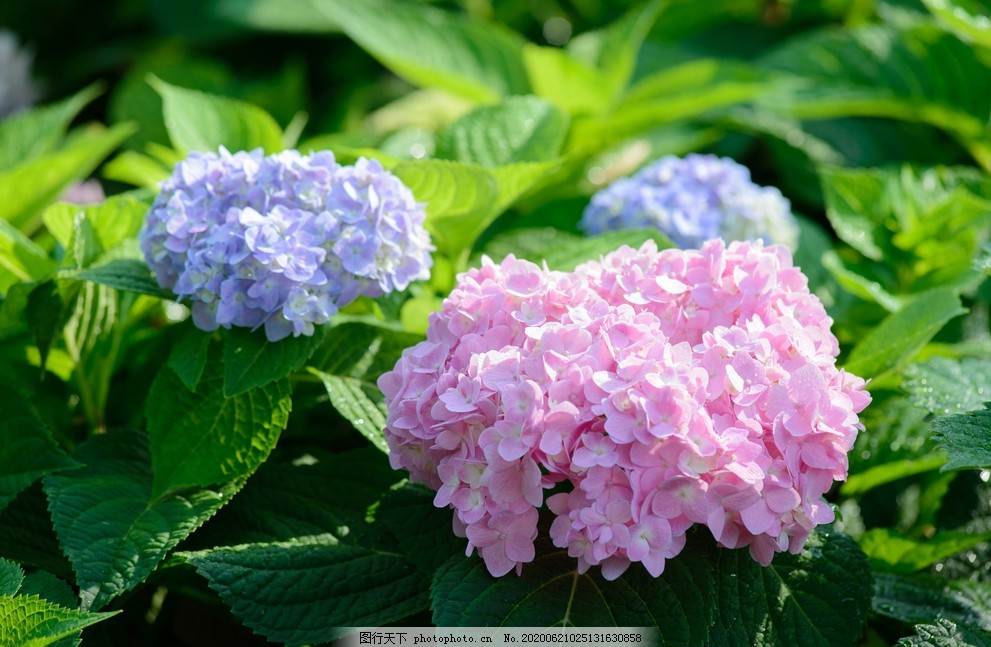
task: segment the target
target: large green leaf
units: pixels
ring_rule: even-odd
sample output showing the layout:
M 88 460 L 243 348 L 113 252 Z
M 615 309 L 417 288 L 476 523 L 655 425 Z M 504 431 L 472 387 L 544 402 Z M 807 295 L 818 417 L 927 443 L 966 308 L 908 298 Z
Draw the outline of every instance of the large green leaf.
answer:
M 110 197 L 98 204 L 85 206 L 66 203 L 58 203 L 46 209 L 42 217 L 47 230 L 51 233 L 68 253 L 72 250 L 74 233 L 80 220 L 85 220 L 92 230 L 92 234 L 96 248 L 89 253 L 95 257 L 101 255 L 136 237 L 143 226 L 150 208 L 150 203 L 127 194 L 122 194 Z
M 221 1 L 219 10 L 234 20 L 260 28 L 289 31 L 324 32 L 341 30 L 388 68 L 416 85 L 439 88 L 480 101 L 492 101 L 501 96 L 526 93 L 529 88 L 521 54 L 524 41 L 520 36 L 496 25 L 482 23 L 426 5 L 395 0 L 301 0 L 288 6 L 278 0 Z
M 991 466 L 991 405 L 985 403 L 986 408 L 961 414 L 936 418 L 933 422 L 933 434 L 937 443 L 950 457 L 943 470 L 969 468 L 985 469 Z
M 438 158 L 478 163 L 484 166 L 493 167 L 523 161 L 547 161 L 555 159 L 559 154 L 568 126 L 567 117 L 551 103 L 534 96 L 518 96 L 507 98 L 498 105 L 482 106 L 456 120 L 438 133 L 436 154 Z
M 0 220 L 6 220 L 14 227 L 28 234 L 32 234 L 40 222 L 40 211 L 60 194 L 73 182 L 87 177 L 104 158 L 133 132 L 133 128 L 125 123 L 105 130 L 96 128 L 79 134 L 58 150 L 46 153 L 0 172 Z
M 179 377 L 169 367 L 163 367 L 152 385 L 146 410 L 154 475 L 152 495 L 156 499 L 171 490 L 188 487 L 213 485 L 249 475 L 265 460 L 275 445 L 287 422 L 291 406 L 290 387 L 285 378 L 229 398 L 223 396 L 224 367 L 219 348 L 213 348 L 195 392 L 189 391 Z
M 959 552 L 991 539 L 991 533 L 978 534 L 965 532 L 943 531 L 924 539 L 918 539 L 907 536 L 897 530 L 885 528 L 876 528 L 866 531 L 858 541 L 872 565 L 879 570 L 885 570 L 901 573 L 918 571 Z
M 12 501 L 15 496 L 45 474 L 57 470 L 78 467 L 78 463 L 66 456 L 55 443 L 47 426 L 38 415 L 32 406 L 16 393 L 4 387 L 0 392 L 0 511 Z
M 150 81 L 162 97 L 165 123 L 172 143 L 180 152 L 201 151 L 215 151 L 222 146 L 233 152 L 261 148 L 267 153 L 282 151 L 282 130 L 272 117 L 261 108 L 238 100 L 171 85 L 154 77 Z
M 939 416 L 966 412 L 980 409 L 986 401 L 991 400 L 991 358 L 963 358 L 958 360 L 942 357 L 937 357 L 921 364 L 911 364 L 906 368 L 902 387 L 911 397 L 911 402 Z
M 64 136 L 69 125 L 80 111 L 100 93 L 96 86 L 90 86 L 59 102 L 14 114 L 0 121 L 0 172 L 35 158 L 56 148 L 58 144 Z
M 968 41 L 986 49 L 991 49 L 991 21 L 988 17 L 988 7 L 986 3 L 982 4 L 979 0 L 922 0 L 923 4 L 942 22 L 963 40 Z
M 383 433 L 388 412 L 388 408 L 381 393 L 374 384 L 350 377 L 333 375 L 311 368 L 310 372 L 320 379 L 327 390 L 332 406 L 377 448 L 388 454 L 388 444 Z
M 36 281 L 46 276 L 56 268 L 56 264 L 42 248 L 6 221 L 0 220 L 0 294 L 6 293 L 14 283 Z
M 452 556 L 465 552 L 466 539 L 455 536 L 452 530 L 452 513 L 449 508 L 439 509 L 433 505 L 434 492 L 421 485 L 406 484 L 389 492 L 375 509 L 375 520 L 383 525 L 393 534 L 407 559 L 418 567 L 427 577 L 432 577 L 438 568 Z
M 247 544 L 183 554 L 244 624 L 270 640 L 291 645 L 327 642 L 343 634 L 346 627 L 377 626 L 406 617 L 426 607 L 429 580 L 399 553 L 370 546 L 345 543 L 332 535 L 321 535 L 284 542 Z
M 811 537 L 806 551 L 799 556 L 778 555 L 770 567 L 762 568 L 743 550 L 732 551 L 717 548 L 698 533 L 692 535 L 684 552 L 668 562 L 661 577 L 653 579 L 637 564 L 618 579 L 608 583 L 594 570 L 580 576 L 575 569 L 574 558 L 540 538 L 537 560 L 524 566 L 522 577 L 492 578 L 479 558 L 453 558 L 438 571 L 431 589 L 435 623 L 441 626 L 628 626 L 656 627 L 664 644 L 773 645 L 851 645 L 860 637 L 870 599 L 870 575 L 865 558 L 850 539 L 836 532 L 824 532 Z
M 22 647 L 44 647 L 66 637 L 75 634 L 82 629 L 113 616 L 119 612 L 105 613 L 87 613 L 73 609 L 68 609 L 44 600 L 36 595 L 28 596 L 0 596 L 0 644 Z
M 72 578 L 72 567 L 63 554 L 60 548 L 52 526 L 52 520 L 47 508 L 48 503 L 40 481 L 19 494 L 9 505 L 0 512 L 0 556 L 13 560 L 25 565 L 40 568 L 66 578 Z
M 872 606 L 875 613 L 910 624 L 927 622 L 936 617 L 943 617 L 958 623 L 972 626 L 991 631 L 991 586 L 982 582 L 949 580 L 923 574 L 907 575 L 887 573 L 875 573 L 875 591 Z
M 314 335 L 308 336 L 290 337 L 278 342 L 269 342 L 262 331 L 251 331 L 241 328 L 230 329 L 224 340 L 224 397 L 230 397 L 239 395 L 253 388 L 260 387 L 287 376 L 302 367 L 322 342 L 326 329 L 319 326 Z
M 646 240 L 654 240 L 660 249 L 672 247 L 671 241 L 657 230 L 633 229 L 612 232 L 590 237 L 584 237 L 547 227 L 538 229 L 516 229 L 497 235 L 484 248 L 483 252 L 498 261 L 510 253 L 538 264 L 545 260 L 552 270 L 570 271 L 583 262 L 596 260 L 624 245 L 638 249 Z
M 933 624 L 920 624 L 915 626 L 916 635 L 904 638 L 897 643 L 897 647 L 991 647 L 991 634 L 965 625 L 958 625 L 950 620 L 943 618 L 937 618 Z
M 767 96 L 767 106 L 804 119 L 822 119 L 845 116 L 874 116 L 924 122 L 941 128 L 957 137 L 986 167 L 990 163 L 987 124 L 991 102 L 991 69 L 981 61 L 974 49 L 933 24 L 916 24 L 902 28 L 885 25 L 871 25 L 850 29 L 824 29 L 787 41 L 764 58 L 763 65 L 770 70 L 792 74 L 805 79 L 804 88 Z
M 72 563 L 80 593 L 83 610 L 103 608 L 114 598 L 140 584 L 175 545 L 198 527 L 230 499 L 243 482 L 230 483 L 218 489 L 189 491 L 156 499 L 152 497 L 152 469 L 147 437 L 140 431 L 120 431 L 93 437 L 78 447 L 72 456 L 86 467 L 61 475 L 50 475 L 44 482 L 55 529 L 62 548 Z
M 78 280 L 86 281 L 118 290 L 153 296 L 165 299 L 174 299 L 175 295 L 169 291 L 161 288 L 153 276 L 148 266 L 144 261 L 133 259 L 117 259 L 104 264 L 96 265 L 65 276 Z
M 333 327 L 328 333 L 325 341 L 310 359 L 309 365 L 325 373 L 373 381 L 386 371 L 393 368 L 404 350 L 423 340 L 422 335 L 388 329 L 363 323 L 351 322 Z
M 886 318 L 854 347 L 844 367 L 849 372 L 869 378 L 876 377 L 899 366 L 921 348 L 950 320 L 966 312 L 954 290 L 949 288 L 937 288 L 918 295 L 899 310 Z

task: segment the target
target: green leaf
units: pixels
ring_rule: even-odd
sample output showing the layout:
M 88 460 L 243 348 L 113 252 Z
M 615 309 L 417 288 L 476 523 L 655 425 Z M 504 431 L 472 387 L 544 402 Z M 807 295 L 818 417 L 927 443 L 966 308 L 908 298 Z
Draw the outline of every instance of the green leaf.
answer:
M 922 0 L 923 4 L 943 23 L 965 42 L 970 42 L 986 49 L 991 49 L 991 21 L 988 17 L 988 7 L 977 0 Z
M 68 583 L 48 572 L 43 570 L 35 570 L 25 577 L 19 592 L 23 595 L 36 595 L 47 601 L 69 608 L 77 607 L 78 603 L 75 593 Z
M 937 443 L 949 455 L 949 460 L 942 469 L 946 470 L 972 468 L 977 469 L 985 469 L 991 466 L 991 412 L 991 405 L 985 402 L 985 409 L 950 416 L 940 417 L 933 420 L 933 435 Z
M 84 219 L 91 229 L 95 248 L 89 252 L 95 257 L 99 256 L 136 237 L 144 224 L 150 207 L 149 202 L 124 194 L 110 197 L 96 205 L 78 205 L 67 203 L 56 203 L 45 210 L 42 217 L 46 228 L 67 251 L 72 250 L 73 240 L 79 219 Z
M 934 624 L 920 624 L 915 626 L 916 635 L 899 640 L 898 647 L 991 647 L 991 634 L 970 627 L 960 626 L 947 619 L 937 618 Z
M 844 496 L 852 497 L 861 494 L 881 485 L 915 475 L 937 470 L 945 464 L 945 459 L 941 457 L 935 457 L 929 458 L 923 457 L 921 458 L 913 458 L 878 464 L 856 474 L 851 475 L 841 489 Z
M 192 325 L 186 325 L 173 346 L 166 365 L 174 371 L 189 391 L 195 391 L 207 363 L 211 338 L 211 334 L 202 331 Z
M 25 576 L 23 569 L 15 562 L 4 559 L 0 559 L 0 596 L 12 596 L 16 594 L 20 588 Z
M 600 71 L 576 59 L 565 50 L 557 47 L 544 47 L 528 43 L 523 48 L 523 59 L 535 94 L 549 101 L 571 115 L 579 115 L 601 112 L 608 108 L 611 97 L 603 91 L 606 81 Z
M 452 531 L 452 511 L 448 508 L 440 509 L 433 505 L 435 493 L 423 486 L 407 484 L 388 493 L 375 510 L 375 520 L 383 524 L 394 536 L 407 559 L 414 564 L 428 577 L 432 577 L 437 569 L 453 555 L 464 553 L 466 540 L 456 536 Z
M 54 342 L 62 334 L 62 329 L 73 311 L 76 298 L 79 292 L 78 286 L 73 286 L 71 282 L 50 280 L 37 285 L 28 296 L 25 312 L 26 321 L 33 333 L 36 345 L 39 351 L 41 368 L 45 368 L 48 355 Z
M 40 280 L 54 270 L 58 266 L 42 248 L 7 222 L 0 220 L 0 294 L 6 293 L 14 283 Z
M 169 551 L 213 514 L 235 494 L 241 483 L 235 482 L 214 490 L 200 490 L 159 498 L 152 498 L 152 471 L 147 438 L 141 431 L 120 431 L 93 437 L 78 447 L 73 457 L 86 467 L 61 475 L 51 475 L 43 481 L 54 525 L 63 550 L 73 564 L 83 610 L 104 608 L 112 599 L 142 583 Z
M 32 406 L 15 392 L 5 388 L 0 391 L 0 511 L 15 498 L 15 496 L 42 476 L 53 471 L 77 467 L 77 463 L 65 455 L 55 443 L 47 426 L 38 415 Z
M 19 494 L 11 503 L 0 512 L 0 556 L 16 561 L 27 566 L 41 568 L 65 578 L 72 578 L 72 568 L 60 549 L 47 508 L 48 503 L 39 481 Z
M 538 538 L 538 559 L 524 566 L 522 577 L 491 578 L 479 558 L 454 558 L 439 569 L 431 588 L 435 623 L 439 626 L 630 626 L 655 627 L 664 644 L 767 645 L 851 645 L 860 638 L 870 599 L 870 573 L 865 559 L 851 540 L 840 533 L 825 531 L 812 536 L 805 552 L 798 556 L 779 554 L 769 568 L 760 567 L 745 551 L 718 549 L 700 533 L 692 534 L 684 551 L 666 563 L 664 574 L 652 579 L 640 565 L 634 565 L 615 582 L 604 581 L 595 569 L 579 576 L 567 551 L 552 548 L 547 538 Z
M 921 348 L 950 320 L 966 312 L 954 290 L 949 288 L 938 288 L 919 294 L 899 310 L 886 318 L 854 347 L 844 367 L 849 372 L 870 378 L 879 376 L 898 367 Z
M 388 408 L 381 393 L 374 384 L 350 377 L 332 375 L 310 367 L 311 373 L 321 379 L 324 384 L 334 408 L 377 448 L 388 454 L 388 444 L 383 433 L 388 413 Z
M 345 544 L 329 534 L 286 542 L 250 544 L 183 554 L 245 625 L 272 641 L 292 645 L 328 642 L 342 635 L 346 627 L 377 626 L 406 617 L 426 607 L 428 579 L 400 554 L 371 547 Z
M 224 341 L 224 376 L 223 391 L 224 397 L 232 397 L 283 378 L 300 369 L 306 362 L 322 342 L 326 328 L 318 327 L 314 335 L 309 336 L 289 337 L 277 342 L 269 342 L 262 330 L 252 331 L 241 328 L 233 328 L 226 335 Z
M 233 20 L 260 28 L 312 32 L 343 31 L 360 46 L 391 70 L 415 85 L 440 88 L 481 102 L 492 102 L 502 96 L 527 93 L 529 87 L 521 55 L 524 40 L 517 34 L 497 25 L 481 23 L 428 5 L 390 0 L 364 0 L 358 3 L 347 0 L 301 0 L 288 8 L 277 0 L 229 0 L 220 3 L 219 11 Z M 279 14 L 276 23 L 271 19 L 274 12 Z
M 325 373 L 373 381 L 386 371 L 392 370 L 405 349 L 413 346 L 423 340 L 423 335 L 393 330 L 357 322 L 352 322 L 335 326 L 329 331 L 323 344 L 312 356 L 308 365 Z
M 169 169 L 157 160 L 149 156 L 133 151 L 123 151 L 110 160 L 102 169 L 101 174 L 103 178 L 153 190 L 157 190 L 161 182 L 167 179 L 169 175 Z
M 866 531 L 858 541 L 875 569 L 901 573 L 918 571 L 959 552 L 991 539 L 991 533 L 980 534 L 951 531 L 942 531 L 929 538 L 915 539 L 905 535 L 894 529 L 884 528 L 876 528 Z
M 402 475 L 391 468 L 386 457 L 372 446 L 328 455 L 304 455 L 292 463 L 267 462 L 251 477 L 243 490 L 213 519 L 192 537 L 187 545 L 192 550 L 251 543 L 288 542 L 298 537 L 328 535 L 346 543 L 375 544 L 396 547 L 381 524 L 369 523 L 367 510 L 401 479 Z
M 282 130 L 273 118 L 261 108 L 238 100 L 171 85 L 152 76 L 149 81 L 162 97 L 165 123 L 173 146 L 181 152 L 200 151 L 215 151 L 222 146 L 233 152 L 262 148 L 267 153 L 274 153 L 282 150 Z
M 466 162 L 474 162 L 490 168 L 517 162 L 553 160 L 558 156 L 568 127 L 567 116 L 551 103 L 534 96 L 516 96 L 506 98 L 501 104 L 478 107 L 438 132 L 436 157 Z
M 151 387 L 146 410 L 154 475 L 152 495 L 155 499 L 172 490 L 188 487 L 213 485 L 249 475 L 267 458 L 286 425 L 291 406 L 290 387 L 287 380 L 283 379 L 230 398 L 223 397 L 223 368 L 219 348 L 211 349 L 206 368 L 195 393 L 188 390 L 178 376 L 169 368 L 163 366 Z
M 146 262 L 134 259 L 116 259 L 100 265 L 90 267 L 69 275 L 76 280 L 85 281 L 124 291 L 138 293 L 165 299 L 175 299 L 175 295 L 171 292 L 160 287 L 151 272 Z
M 950 580 L 922 574 L 906 575 L 879 572 L 875 574 L 875 591 L 872 605 L 874 613 L 909 624 L 924 623 L 936 617 L 942 617 L 954 622 L 991 631 L 991 587 L 987 583 L 963 580 Z
M 101 92 L 96 86 L 89 86 L 74 95 L 56 103 L 16 113 L 0 121 L 0 172 L 40 156 L 53 150 L 64 136 L 69 125 L 79 112 Z
M 110 613 L 87 613 L 62 607 L 43 600 L 36 596 L 0 596 L 0 644 L 22 647 L 43 647 L 115 615 L 117 611 Z
M 911 400 L 914 404 L 940 416 L 965 412 L 980 409 L 987 400 L 991 399 L 991 358 L 963 358 L 958 360 L 942 357 L 936 357 L 922 364 L 911 364 L 906 368 L 902 385 L 903 390 L 911 396 Z
M 73 182 L 87 177 L 107 155 L 133 133 L 131 125 L 123 124 L 109 129 L 88 131 L 73 138 L 61 149 L 40 156 L 0 172 L 0 220 L 5 220 L 12 226 L 29 235 L 33 233 L 40 222 L 39 214 L 44 207 L 59 195 Z
M 427 219 L 425 224 L 431 234 L 433 242 L 440 252 L 451 258 L 457 258 L 488 227 L 498 214 L 491 213 L 491 207 L 498 197 L 498 185 L 493 173 L 478 165 L 441 160 L 425 160 L 400 163 L 393 171 L 412 191 L 417 200 L 426 203 Z
M 791 92 L 766 95 L 768 109 L 782 110 L 800 119 L 826 119 L 844 116 L 872 116 L 924 122 L 943 129 L 955 136 L 986 166 L 989 162 L 986 122 L 991 104 L 991 69 L 982 63 L 974 49 L 932 24 L 917 22 L 909 26 L 870 25 L 849 29 L 823 29 L 787 41 L 764 57 L 763 64 L 767 69 L 805 78 L 804 86 Z
M 611 232 L 589 237 L 580 236 L 549 227 L 510 230 L 496 236 L 488 243 L 483 251 L 498 262 L 510 253 L 538 264 L 545 260 L 552 270 L 570 271 L 583 262 L 600 259 L 604 255 L 614 251 L 624 244 L 637 249 L 646 241 L 653 240 L 661 250 L 673 246 L 669 239 L 657 230 L 643 229 L 631 229 Z

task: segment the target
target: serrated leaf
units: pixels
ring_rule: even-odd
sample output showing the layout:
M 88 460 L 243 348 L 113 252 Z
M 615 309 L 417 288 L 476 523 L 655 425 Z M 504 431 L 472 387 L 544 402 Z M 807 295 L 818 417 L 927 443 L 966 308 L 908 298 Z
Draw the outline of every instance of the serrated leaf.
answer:
M 36 596 L 0 596 L 0 644 L 22 647 L 44 647 L 96 623 L 116 615 L 117 611 L 109 613 L 87 613 L 72 609 L 68 609 L 41 599 Z
M 388 408 L 381 393 L 374 384 L 350 377 L 332 375 L 310 367 L 309 371 L 323 382 L 333 406 L 345 419 L 349 420 L 356 429 L 377 448 L 388 454 L 388 445 L 383 432 L 388 412 Z
M 438 158 L 477 163 L 487 167 L 494 167 L 519 162 L 552 160 L 558 156 L 568 127 L 568 120 L 565 114 L 549 102 L 534 96 L 516 96 L 506 98 L 501 104 L 481 106 L 450 124 L 438 133 L 436 154 Z
M 824 119 L 843 116 L 872 116 L 924 122 L 946 130 L 971 148 L 972 152 L 987 165 L 987 119 L 991 101 L 991 69 L 981 62 L 974 49 L 936 26 L 918 21 L 909 26 L 870 25 L 849 29 L 823 29 L 786 42 L 765 56 L 762 64 L 768 69 L 804 77 L 808 81 L 801 90 L 766 96 L 767 107 L 804 119 Z
M 879 376 L 898 367 L 922 347 L 950 320 L 966 312 L 961 306 L 960 299 L 955 290 L 948 288 L 937 288 L 917 295 L 900 309 L 886 318 L 853 348 L 844 367 L 849 372 L 870 378 Z
M 19 494 L 11 503 L 0 512 L 0 556 L 16 561 L 27 566 L 41 568 L 63 577 L 72 577 L 72 567 L 62 553 L 52 527 L 52 521 L 47 509 L 47 501 L 39 481 Z
M 400 554 L 340 542 L 330 534 L 287 542 L 251 544 L 183 554 L 243 623 L 257 633 L 273 641 L 290 645 L 327 642 L 343 634 L 341 627 L 377 626 L 406 617 L 426 607 L 428 579 Z
M 915 626 L 916 635 L 899 640 L 897 647 L 991 647 L 991 634 L 970 627 L 960 626 L 949 620 L 942 618 L 937 618 L 934 624 L 920 624 Z
M 439 88 L 482 102 L 491 102 L 502 96 L 526 93 L 529 88 L 520 53 L 524 42 L 520 36 L 500 26 L 478 22 L 428 5 L 407 3 L 394 0 L 364 0 L 358 3 L 347 0 L 307 0 L 293 3 L 291 10 L 277 0 L 228 1 L 220 4 L 219 10 L 226 18 L 265 29 L 273 28 L 286 31 L 324 32 L 341 30 L 392 71 L 416 85 Z M 273 12 L 278 14 L 278 20 L 272 21 Z
M 955 415 L 936 418 L 932 422 L 933 436 L 937 443 L 949 455 L 949 460 L 942 469 L 946 470 L 972 468 L 977 469 L 985 469 L 991 466 L 991 410 L 986 402 L 985 409 Z
M 991 49 L 991 20 L 988 16 L 988 7 L 982 5 L 975 0 L 922 0 L 923 4 L 944 24 L 948 27 L 963 40 L 987 49 Z
M 230 398 L 223 397 L 223 378 L 224 368 L 219 348 L 211 349 L 207 366 L 194 393 L 187 389 L 180 378 L 169 368 L 163 367 L 152 385 L 146 408 L 154 477 L 152 495 L 155 500 L 171 490 L 226 482 L 249 475 L 267 458 L 286 425 L 291 405 L 291 389 L 287 380 L 283 379 Z
M 308 365 L 326 373 L 371 381 L 377 379 L 379 375 L 393 368 L 404 350 L 423 340 L 423 335 L 387 329 L 362 323 L 351 322 L 336 326 L 329 331 L 324 342 L 311 358 Z
M 231 151 L 252 150 L 260 147 L 267 153 L 274 153 L 282 150 L 282 130 L 272 117 L 261 108 L 238 100 L 176 86 L 152 77 L 149 81 L 162 97 L 164 120 L 173 146 L 181 152 L 200 151 L 215 151 L 222 146 Z
M 48 428 L 31 405 L 9 389 L 3 389 L 0 393 L 0 511 L 16 496 L 43 475 L 53 471 L 77 467 L 77 463 L 65 455 L 54 441 Z
M 903 575 L 888 573 L 876 573 L 874 598 L 872 604 L 873 611 L 877 614 L 911 624 L 927 622 L 935 617 L 942 617 L 957 623 L 973 626 L 986 630 L 991 630 L 991 586 L 981 582 L 958 580 L 949 580 L 921 574 Z
M 631 229 L 611 232 L 589 237 L 580 236 L 549 227 L 511 230 L 495 236 L 482 251 L 498 262 L 508 254 L 513 253 L 519 258 L 523 258 L 539 264 L 544 260 L 552 270 L 569 271 L 581 263 L 598 259 L 624 245 L 637 249 L 648 240 L 654 240 L 661 250 L 673 246 L 669 239 L 657 230 L 641 229 Z
M 6 293 L 14 283 L 40 280 L 54 270 L 57 265 L 42 248 L 7 222 L 0 220 L 0 294 Z
M 175 295 L 169 291 L 161 288 L 153 276 L 148 266 L 144 261 L 133 259 L 116 259 L 106 263 L 86 268 L 68 276 L 81 281 L 86 281 L 119 290 L 152 296 L 164 299 L 174 299 Z
M 0 121 L 0 172 L 53 150 L 64 136 L 69 125 L 78 113 L 100 93 L 96 86 L 89 86 L 74 95 L 56 103 L 23 111 L 9 116 Z
M 69 608 L 74 608 L 79 604 L 72 587 L 66 582 L 45 570 L 35 570 L 25 576 L 19 592 L 23 595 L 35 595 L 54 604 Z
M 203 523 L 236 493 L 242 483 L 234 482 L 213 490 L 198 490 L 170 496 L 152 498 L 152 469 L 147 437 L 139 431 L 120 431 L 93 437 L 78 447 L 72 456 L 86 466 L 65 475 L 51 475 L 43 481 L 54 525 L 63 550 L 73 564 L 83 610 L 100 609 L 116 597 L 140 584 L 175 545 Z
M 607 583 L 594 569 L 580 576 L 566 550 L 553 549 L 545 538 L 539 539 L 538 559 L 525 566 L 521 577 L 492 578 L 478 558 L 454 558 L 439 569 L 431 588 L 435 623 L 439 626 L 631 626 L 656 627 L 662 641 L 675 644 L 762 645 L 851 645 L 860 637 L 870 599 L 870 573 L 865 559 L 850 539 L 834 531 L 813 535 L 805 552 L 798 556 L 779 554 L 767 569 L 754 562 L 745 551 L 718 549 L 700 533 L 693 534 L 682 553 L 668 561 L 660 578 L 652 578 L 637 564 L 615 581 Z
M 79 135 L 59 150 L 50 152 L 0 172 L 0 220 L 5 220 L 15 228 L 29 235 L 33 233 L 40 222 L 40 211 L 59 195 L 73 182 L 87 177 L 105 157 L 125 140 L 135 130 L 129 125 L 123 124 L 104 130 L 96 130 Z
M 941 531 L 930 537 L 923 539 L 914 539 L 894 529 L 884 528 L 874 528 L 864 533 L 859 539 L 859 543 L 873 566 L 879 570 L 887 570 L 898 573 L 906 573 L 918 571 L 959 552 L 991 539 L 991 533 L 980 534 L 951 531 Z
M 980 409 L 985 401 L 991 400 L 991 359 L 983 358 L 964 358 L 957 360 L 938 356 L 922 364 L 911 364 L 906 368 L 902 385 L 903 390 L 909 394 L 912 403 L 934 414 L 942 416 Z
M 0 559 L 0 596 L 12 596 L 16 594 L 20 588 L 25 576 L 23 569 L 15 562 L 4 559 Z
M 326 331 L 325 327 L 318 327 L 314 335 L 309 336 L 289 337 L 277 342 L 270 342 L 261 330 L 253 331 L 241 328 L 231 329 L 226 335 L 224 341 L 224 378 L 223 391 L 224 397 L 232 397 L 288 376 L 302 367 L 322 342 Z

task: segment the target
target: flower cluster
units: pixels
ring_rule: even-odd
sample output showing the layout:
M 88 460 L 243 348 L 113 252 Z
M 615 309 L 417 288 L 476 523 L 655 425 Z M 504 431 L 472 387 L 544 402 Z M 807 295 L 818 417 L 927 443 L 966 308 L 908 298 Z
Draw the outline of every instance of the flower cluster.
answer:
M 20 47 L 17 36 L 8 30 L 0 30 L 0 119 L 24 108 L 31 106 L 37 98 L 38 91 L 31 77 L 31 69 L 33 56 L 30 52 Z
M 834 519 L 823 493 L 847 475 L 847 454 L 860 427 L 857 415 L 870 401 L 862 379 L 835 368 L 838 345 L 825 312 L 784 246 L 711 240 L 698 250 L 658 249 L 650 240 L 637 251 L 626 247 L 568 273 L 549 271 L 509 255 L 500 265 L 486 258 L 480 268 L 467 272 L 430 322 L 426 340 L 405 351 L 393 370 L 378 379 L 389 408 L 386 431 L 392 465 L 436 490 L 435 505 L 455 509 L 454 531 L 468 539 L 468 552 L 477 548 L 492 575 L 502 575 L 533 559 L 538 516 L 547 489 L 556 488 L 545 504 L 556 517 L 549 531 L 553 542 L 577 559 L 581 572 L 600 564 L 605 578 L 616 578 L 635 561 L 656 576 L 683 547 L 687 528 L 702 523 L 723 547 L 746 547 L 765 566 L 779 550 L 800 551 L 813 527 Z
M 141 247 L 161 286 L 192 302 L 193 321 L 204 330 L 235 326 L 256 328 L 263 325 L 271 342 L 290 335 L 307 335 L 360 295 L 375 297 L 405 287 L 413 280 L 428 278 L 431 264 L 429 236 L 423 226 L 425 212 L 406 186 L 374 160 L 359 159 L 354 166 L 341 166 L 329 151 L 306 156 L 292 150 L 265 157 L 261 151 L 231 153 L 221 148 L 219 153 L 194 153 L 178 164 L 155 201 L 140 236 Z
M 779 243 L 796 250 L 798 239 L 798 228 L 788 202 L 776 188 L 758 186 L 751 181 L 749 170 L 731 159 L 692 154 L 682 158 L 667 156 L 648 165 L 631 177 L 621 179 L 595 194 L 583 214 L 580 226 L 589 234 L 628 228 L 657 228 L 681 248 L 696 248 L 709 238 L 720 238 L 727 240 L 762 240 L 766 243 Z

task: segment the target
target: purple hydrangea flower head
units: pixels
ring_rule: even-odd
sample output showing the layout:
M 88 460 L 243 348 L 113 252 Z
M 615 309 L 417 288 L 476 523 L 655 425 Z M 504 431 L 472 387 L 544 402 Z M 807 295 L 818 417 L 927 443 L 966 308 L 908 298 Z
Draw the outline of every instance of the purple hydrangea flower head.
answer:
M 632 176 L 618 180 L 595 195 L 584 212 L 580 225 L 590 235 L 612 230 L 632 228 L 657 228 L 681 248 L 698 248 L 708 239 L 721 238 L 727 241 L 752 240 L 783 244 L 794 250 L 797 246 L 799 230 L 788 201 L 777 188 L 759 186 L 753 183 L 748 169 L 732 160 L 711 155 L 692 154 L 682 158 L 666 156 L 648 165 Z
M 376 161 L 361 159 L 353 166 L 340 166 L 329 151 L 306 156 L 292 150 L 265 157 L 261 150 L 231 153 L 222 147 L 218 153 L 195 152 L 177 165 L 154 202 L 140 237 L 141 247 L 161 286 L 190 301 L 194 323 L 204 330 L 235 326 L 264 327 L 271 342 L 292 335 L 313 335 L 315 325 L 326 323 L 338 310 L 362 295 L 374 297 L 407 287 L 412 281 L 429 278 L 431 243 L 424 226 L 425 213 L 408 188 Z

